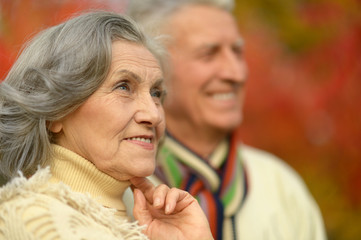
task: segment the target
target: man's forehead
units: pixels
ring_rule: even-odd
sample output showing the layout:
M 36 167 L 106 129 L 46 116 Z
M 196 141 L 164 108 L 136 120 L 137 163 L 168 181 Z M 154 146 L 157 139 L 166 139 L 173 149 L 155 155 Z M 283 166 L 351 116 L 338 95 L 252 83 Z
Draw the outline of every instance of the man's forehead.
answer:
M 226 39 L 228 40 L 220 39 L 201 38 L 197 39 L 189 39 L 189 47 L 195 50 L 198 50 L 215 48 L 223 46 L 228 46 L 232 47 L 241 48 L 244 46 L 244 39 L 241 37 L 237 37 L 239 38 L 231 39 Z

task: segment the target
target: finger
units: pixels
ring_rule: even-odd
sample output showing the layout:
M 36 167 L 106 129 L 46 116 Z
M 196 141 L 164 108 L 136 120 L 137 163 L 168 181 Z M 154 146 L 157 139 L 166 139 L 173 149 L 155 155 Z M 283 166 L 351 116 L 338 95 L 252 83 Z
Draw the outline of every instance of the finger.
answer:
M 181 194 L 181 190 L 175 188 L 171 188 L 168 192 L 165 203 L 165 213 L 167 214 L 171 214 L 174 210 L 178 202 L 182 199 Z
M 136 188 L 140 190 L 144 195 L 147 201 L 153 204 L 153 194 L 155 190 L 155 186 L 146 178 L 138 177 L 133 177 L 135 178 L 131 178 L 130 181 L 133 186 L 132 185 L 132 189 Z
M 157 186 L 154 191 L 153 196 L 153 206 L 157 209 L 159 209 L 163 207 L 169 190 L 169 187 L 164 184 L 160 184 L 162 185 Z
M 190 204 L 195 200 L 190 194 L 185 191 L 175 188 L 171 188 L 168 192 L 166 197 L 165 204 L 165 214 L 169 214 L 173 213 L 175 209 L 178 211 L 180 211 Z
M 134 203 L 133 214 L 136 220 L 138 220 L 139 224 L 140 225 L 144 225 L 149 223 L 152 219 L 150 214 L 148 210 L 147 211 L 146 200 L 142 192 L 138 189 L 134 189 Z

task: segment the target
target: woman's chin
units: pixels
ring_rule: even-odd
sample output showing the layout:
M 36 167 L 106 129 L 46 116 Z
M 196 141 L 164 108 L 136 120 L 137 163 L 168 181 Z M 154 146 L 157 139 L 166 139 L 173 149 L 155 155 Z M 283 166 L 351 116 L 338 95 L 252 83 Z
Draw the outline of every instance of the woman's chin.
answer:
M 148 177 L 152 175 L 154 173 L 155 169 L 154 166 L 153 168 L 145 169 L 144 169 L 141 171 L 138 170 L 136 173 L 132 174 L 131 173 L 128 177 L 127 175 L 127 179 L 122 178 L 124 179 L 122 180 L 128 180 L 135 177 L 140 177 L 140 178 L 144 177 Z
M 153 168 L 147 169 L 146 169 L 138 175 L 136 176 L 141 177 L 148 177 L 152 175 L 154 173 L 155 169 L 154 166 Z

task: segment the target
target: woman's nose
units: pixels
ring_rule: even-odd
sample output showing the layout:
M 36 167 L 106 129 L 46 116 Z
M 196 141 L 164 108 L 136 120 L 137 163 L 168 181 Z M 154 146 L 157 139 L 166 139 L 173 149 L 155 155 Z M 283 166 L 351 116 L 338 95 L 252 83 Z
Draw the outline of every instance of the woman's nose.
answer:
M 145 124 L 153 127 L 158 125 L 162 120 L 164 118 L 162 110 L 162 107 L 160 103 L 159 104 L 154 101 L 153 97 L 149 95 L 150 96 L 145 96 L 140 98 L 137 104 L 138 104 L 138 109 L 135 115 L 135 121 L 140 124 Z

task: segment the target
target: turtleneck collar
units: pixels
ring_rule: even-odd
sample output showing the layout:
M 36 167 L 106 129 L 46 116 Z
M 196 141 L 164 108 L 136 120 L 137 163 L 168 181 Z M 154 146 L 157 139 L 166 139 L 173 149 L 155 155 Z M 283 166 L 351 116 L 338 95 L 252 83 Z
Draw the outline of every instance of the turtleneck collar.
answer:
M 84 193 L 89 193 L 92 198 L 97 201 L 105 207 L 114 208 L 118 210 L 118 214 L 122 216 L 126 216 L 126 209 L 122 199 L 124 191 L 130 186 L 130 181 L 119 181 L 99 170 L 89 161 L 75 153 L 65 148 L 58 145 L 52 144 L 52 155 L 51 159 L 48 163 L 50 166 L 52 175 L 51 182 L 62 182 L 71 187 L 73 191 Z

